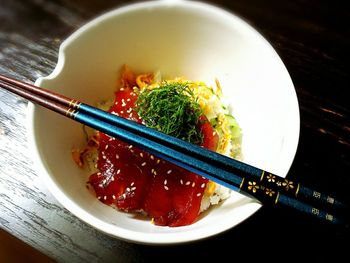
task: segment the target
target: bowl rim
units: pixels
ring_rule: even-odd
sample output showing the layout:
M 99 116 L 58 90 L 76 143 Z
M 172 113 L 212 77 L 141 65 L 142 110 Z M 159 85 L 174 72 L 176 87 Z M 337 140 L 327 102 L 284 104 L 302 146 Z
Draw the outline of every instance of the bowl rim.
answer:
M 77 205 L 74 201 L 67 197 L 61 189 L 54 182 L 41 159 L 39 150 L 37 147 L 35 132 L 36 107 L 31 103 L 28 104 L 28 111 L 27 126 L 29 147 L 33 155 L 34 164 L 41 177 L 51 193 L 63 206 L 80 219 L 95 228 L 113 237 L 121 239 L 130 242 L 143 244 L 164 245 L 186 243 L 208 238 L 226 231 L 241 223 L 255 213 L 262 206 L 258 203 L 254 203 L 254 206 L 248 215 L 242 215 L 236 218 L 233 223 L 222 225 L 196 232 L 190 231 L 161 234 L 144 233 L 128 230 L 105 222 L 94 216 Z M 232 12 L 212 4 L 200 2 L 177 0 L 168 0 L 164 1 L 156 0 L 157 1 L 142 2 L 125 5 L 109 11 L 94 18 L 79 28 L 74 32 L 60 45 L 57 64 L 53 71 L 48 76 L 39 78 L 35 81 L 35 85 L 42 86 L 44 82 L 54 79 L 59 75 L 63 68 L 65 63 L 65 49 L 72 43 L 83 33 L 94 27 L 103 21 L 115 16 L 140 9 L 164 6 L 174 5 L 187 8 L 195 8 L 198 10 L 209 11 L 221 18 L 230 19 L 237 25 L 243 28 L 247 33 L 252 34 L 266 43 L 272 50 L 292 82 L 291 78 L 284 64 L 269 42 L 254 28 L 243 19 Z M 293 93 L 294 97 L 294 122 L 296 126 L 294 133 L 289 144 L 290 158 L 288 168 L 285 174 L 280 176 L 286 176 L 292 164 L 295 157 L 299 141 L 300 129 L 300 117 L 299 108 L 295 87 Z

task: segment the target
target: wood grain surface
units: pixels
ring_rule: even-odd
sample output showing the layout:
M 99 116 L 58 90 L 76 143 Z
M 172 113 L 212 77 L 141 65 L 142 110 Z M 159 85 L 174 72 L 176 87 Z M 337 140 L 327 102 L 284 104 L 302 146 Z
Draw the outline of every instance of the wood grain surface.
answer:
M 59 262 L 152 262 L 170 257 L 174 260 L 184 261 L 189 255 L 205 262 L 234 256 L 233 252 L 249 259 L 265 257 L 270 262 L 279 262 L 282 258 L 326 261 L 328 257 L 336 262 L 346 251 L 342 249 L 344 240 L 349 240 L 348 232 L 322 224 L 301 214 L 264 207 L 237 227 L 210 239 L 190 244 L 166 247 L 156 247 L 132 244 L 108 237 L 85 224 L 60 205 L 52 196 L 33 167 L 33 163 L 27 143 L 26 122 L 26 101 L 0 89 L 0 227 Z M 256 28 L 274 47 L 287 67 L 295 86 L 300 106 L 301 130 L 298 150 L 288 178 L 334 194 L 349 201 L 350 172 L 350 99 L 349 50 L 350 46 L 349 7 L 345 1 L 322 1 L 310 0 L 282 1 L 272 0 L 266 1 L 252 0 L 222 1 L 209 1 L 234 12 Z M 132 1 L 93 0 L 79 1 L 59 0 L 0 0 L 0 73 L 33 83 L 38 77 L 48 75 L 56 66 L 59 44 L 75 30 L 98 14 Z M 226 244 L 232 245 L 232 251 L 222 250 Z

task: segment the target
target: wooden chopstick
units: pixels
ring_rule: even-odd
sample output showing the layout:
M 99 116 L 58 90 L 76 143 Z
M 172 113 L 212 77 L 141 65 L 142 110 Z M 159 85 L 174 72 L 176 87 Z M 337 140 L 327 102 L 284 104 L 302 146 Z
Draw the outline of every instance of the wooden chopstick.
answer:
M 18 95 L 47 108 L 107 134 L 144 149 L 160 157 L 207 178 L 258 200 L 264 204 L 282 205 L 291 207 L 317 217 L 328 222 L 338 224 L 345 224 L 345 219 L 340 217 L 347 212 L 347 207 L 335 198 L 295 183 L 291 181 L 255 167 L 249 165 L 167 135 L 128 120 L 103 111 L 78 101 L 29 84 L 0 75 L 0 86 Z

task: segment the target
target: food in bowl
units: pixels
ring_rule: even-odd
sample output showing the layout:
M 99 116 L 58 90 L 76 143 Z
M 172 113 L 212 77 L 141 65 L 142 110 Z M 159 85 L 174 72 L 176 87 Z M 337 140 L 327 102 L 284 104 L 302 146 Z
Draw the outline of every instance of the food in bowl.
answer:
M 134 146 L 98 131 L 94 131 L 88 138 L 87 146 L 83 149 L 73 149 L 72 154 L 73 158 L 79 166 L 87 168 L 91 171 L 88 181 L 88 188 L 92 190 L 98 199 L 105 204 L 126 212 L 141 213 L 149 217 L 155 225 L 175 227 L 188 225 L 193 223 L 197 220 L 200 213 L 226 199 L 230 196 L 230 190 L 209 180 L 159 158 Z M 234 158 L 239 158 L 241 133 L 240 127 L 223 101 L 221 88 L 218 80 L 215 88 L 207 86 L 204 82 L 192 81 L 182 78 L 162 80 L 160 73 L 149 73 L 135 74 L 129 67 L 124 66 L 114 100 L 110 103 L 104 103 L 103 107 L 111 113 L 158 130 L 162 132 Z

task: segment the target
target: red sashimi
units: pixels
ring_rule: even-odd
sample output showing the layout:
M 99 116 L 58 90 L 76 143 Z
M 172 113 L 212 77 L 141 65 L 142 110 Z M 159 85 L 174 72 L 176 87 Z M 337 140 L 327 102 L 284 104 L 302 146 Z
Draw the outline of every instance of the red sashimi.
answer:
M 208 180 L 200 176 L 190 172 L 119 140 L 111 137 L 103 133 L 99 133 L 98 139 L 99 143 L 99 156 L 97 166 L 99 172 L 90 176 L 89 181 L 90 185 L 94 188 L 97 198 L 105 204 L 115 206 L 121 210 L 131 212 L 142 211 L 146 213 L 149 217 L 153 218 L 156 225 L 169 226 L 173 227 L 187 225 L 192 223 L 197 219 L 203 194 Z M 141 123 L 142 121 L 134 109 L 137 96 L 132 90 L 126 86 L 117 92 L 113 106 L 108 110 L 113 114 Z M 218 136 L 206 118 L 203 115 L 200 120 L 200 128 L 204 137 L 202 146 L 212 150 L 216 148 L 218 141 Z

